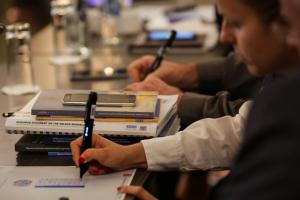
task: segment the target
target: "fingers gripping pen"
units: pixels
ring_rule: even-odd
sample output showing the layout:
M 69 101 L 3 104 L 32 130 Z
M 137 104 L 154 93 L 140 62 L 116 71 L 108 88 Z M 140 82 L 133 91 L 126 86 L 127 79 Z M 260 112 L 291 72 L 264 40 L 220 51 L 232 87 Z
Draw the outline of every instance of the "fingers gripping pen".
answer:
M 86 110 L 85 114 L 84 123 L 85 124 L 83 134 L 83 139 L 81 149 L 81 153 L 82 153 L 87 149 L 92 147 L 92 141 L 93 127 L 94 123 L 95 113 L 97 98 L 97 93 L 95 92 L 90 92 L 87 102 L 86 106 Z M 83 163 L 85 164 L 80 164 L 80 179 L 84 175 L 88 168 L 89 163 Z

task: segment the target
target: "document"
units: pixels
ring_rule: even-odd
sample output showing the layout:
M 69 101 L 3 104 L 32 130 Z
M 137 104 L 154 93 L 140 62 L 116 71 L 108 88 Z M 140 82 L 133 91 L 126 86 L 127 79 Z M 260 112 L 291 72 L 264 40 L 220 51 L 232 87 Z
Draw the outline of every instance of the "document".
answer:
M 92 200 L 100 199 L 107 200 L 121 200 L 125 198 L 125 195 L 117 192 L 117 187 L 123 185 L 130 185 L 131 182 L 135 173 L 135 170 L 129 170 L 103 175 L 96 176 L 87 174 L 84 176 L 81 183 L 79 176 L 79 169 L 73 166 L 59 167 L 22 167 L 0 166 L 0 199 L 21 200 L 57 200 L 61 197 L 67 197 L 71 200 L 81 200 L 85 199 Z M 50 185 L 50 187 L 41 187 L 41 184 L 46 185 Z

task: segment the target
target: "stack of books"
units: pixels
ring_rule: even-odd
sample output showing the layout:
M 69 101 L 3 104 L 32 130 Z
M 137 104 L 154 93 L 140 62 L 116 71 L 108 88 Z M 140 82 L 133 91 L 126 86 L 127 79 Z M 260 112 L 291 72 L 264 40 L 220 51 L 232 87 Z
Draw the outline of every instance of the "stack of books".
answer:
M 8 134 L 25 134 L 15 146 L 17 152 L 26 151 L 69 151 L 69 142 L 77 137 L 82 135 L 84 126 L 83 117 L 85 113 L 85 106 L 66 106 L 62 104 L 62 99 L 66 93 L 90 93 L 86 90 L 50 90 L 43 91 L 35 97 L 19 111 L 15 113 L 5 121 L 5 127 Z M 173 134 L 179 129 L 179 120 L 176 114 L 177 112 L 176 105 L 177 95 L 168 96 L 142 92 L 136 92 L 136 106 L 132 107 L 97 107 L 96 110 L 94 126 L 94 133 L 102 135 L 119 143 L 126 144 L 136 143 L 142 139 L 163 136 Z

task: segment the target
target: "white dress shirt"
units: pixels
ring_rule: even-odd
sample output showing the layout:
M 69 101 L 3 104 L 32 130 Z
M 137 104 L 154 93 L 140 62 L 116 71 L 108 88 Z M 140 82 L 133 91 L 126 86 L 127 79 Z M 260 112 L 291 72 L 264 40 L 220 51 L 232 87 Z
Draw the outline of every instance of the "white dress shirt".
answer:
M 148 170 L 160 171 L 173 169 L 188 170 L 204 170 L 222 167 L 230 167 L 231 163 L 239 148 L 241 141 L 242 133 L 247 115 L 253 101 L 246 101 L 241 107 L 238 114 L 234 117 L 228 116 L 220 117 L 222 118 L 212 119 L 208 118 L 200 120 L 192 124 L 185 129 L 171 136 L 150 139 L 142 141 L 146 156 L 148 168 Z

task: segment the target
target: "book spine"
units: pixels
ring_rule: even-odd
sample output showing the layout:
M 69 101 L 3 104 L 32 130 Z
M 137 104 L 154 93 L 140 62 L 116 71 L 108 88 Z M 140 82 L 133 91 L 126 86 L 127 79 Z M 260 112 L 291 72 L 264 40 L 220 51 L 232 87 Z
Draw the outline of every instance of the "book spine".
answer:
M 140 122 L 153 123 L 157 123 L 159 120 L 159 118 L 147 119 L 143 119 L 125 118 L 95 118 L 95 122 Z M 36 116 L 36 120 L 39 121 L 79 121 L 83 122 L 84 119 L 82 118 L 68 117 L 64 117 L 46 116 Z
M 26 120 L 18 119 L 7 119 L 5 126 L 10 129 L 24 130 L 28 130 L 48 132 L 68 132 L 83 133 L 84 122 L 60 121 L 39 121 L 31 119 Z M 130 123 L 124 122 L 114 123 L 98 122 L 94 122 L 94 130 L 100 132 L 134 132 L 132 133 L 139 132 L 137 133 L 144 132 L 156 132 L 157 123 Z
M 82 111 L 78 110 L 71 110 L 67 111 L 63 110 L 55 110 L 57 111 L 49 110 L 40 110 L 32 108 L 31 113 L 33 115 L 50 116 L 67 116 L 80 117 L 84 117 L 85 112 L 83 109 Z
M 48 151 L 48 156 L 51 157 L 71 157 L 72 155 L 73 154 L 69 151 L 68 153 L 68 151 L 66 152 L 54 151 L 55 152 L 50 151 L 49 153 Z
M 38 134 L 61 135 L 81 135 L 83 131 L 83 122 L 74 122 L 52 121 L 43 121 L 29 120 L 11 119 L 7 119 L 5 126 L 8 133 L 25 134 Z M 147 136 L 155 136 L 157 129 L 157 123 L 128 123 L 124 122 L 117 123 L 95 122 L 94 125 L 94 133 L 106 135 L 133 135 L 140 136 L 138 135 Z
M 154 115 L 156 114 L 149 112 L 110 112 L 96 111 L 95 116 L 97 118 L 132 118 L 143 119 L 153 118 L 155 117 Z M 40 110 L 32 109 L 31 113 L 32 115 L 49 116 L 61 116 L 80 117 L 84 117 L 85 112 L 83 111 L 62 111 L 56 110 L 58 111 L 46 110 Z
M 81 133 L 73 132 L 67 131 L 69 132 L 61 131 L 50 131 L 52 132 L 47 131 L 35 130 L 31 130 L 25 129 L 27 130 L 10 129 L 6 129 L 6 132 L 9 134 L 27 134 L 50 135 L 59 135 L 76 136 L 80 136 L 83 134 Z M 106 137 L 114 136 L 115 137 L 134 137 L 141 138 L 139 137 L 148 138 L 156 137 L 157 135 L 156 133 L 142 132 L 127 132 L 121 131 L 123 132 L 104 131 L 98 132 L 100 131 L 97 131 L 93 133 L 96 134 L 98 134 L 103 136 Z
M 98 118 L 115 118 L 113 117 L 122 118 L 134 118 L 138 119 L 151 118 L 155 118 L 154 113 L 142 112 L 132 112 L 128 113 L 124 112 L 96 112 L 95 117 Z

